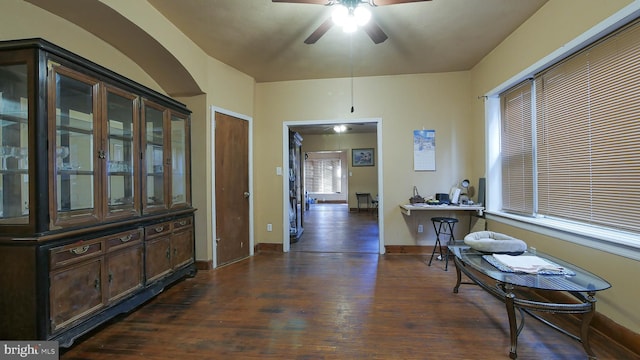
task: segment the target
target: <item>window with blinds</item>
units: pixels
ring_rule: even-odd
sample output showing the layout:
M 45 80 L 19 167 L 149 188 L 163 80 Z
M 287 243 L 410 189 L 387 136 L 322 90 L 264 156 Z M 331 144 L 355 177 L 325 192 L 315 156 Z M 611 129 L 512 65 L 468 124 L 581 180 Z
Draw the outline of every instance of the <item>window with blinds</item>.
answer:
M 323 193 L 327 194 L 334 193 L 340 193 L 342 190 L 341 171 L 342 163 L 338 153 L 336 153 L 334 158 L 317 158 L 313 159 L 310 157 L 305 160 L 304 177 L 306 191 L 310 193 Z
M 640 24 L 636 22 L 610 35 L 576 54 L 536 75 L 533 88 L 533 102 L 527 103 L 525 94 L 517 93 L 524 84 L 501 94 L 503 131 L 502 135 L 503 207 L 505 211 L 522 212 L 524 199 L 517 188 L 530 181 L 535 191 L 531 199 L 537 200 L 531 209 L 534 214 L 640 233 L 640 85 Z M 523 154 L 530 148 L 535 166 L 530 167 L 526 159 L 519 165 L 514 159 L 521 144 Z M 517 124 L 527 117 L 527 105 L 532 116 L 528 130 L 516 130 Z M 530 141 L 531 134 L 535 134 L 535 141 Z M 523 172 L 516 172 L 521 165 Z
M 501 140 L 502 188 L 503 210 L 521 214 L 532 215 L 534 211 L 533 169 L 532 120 L 532 105 L 531 81 L 526 81 L 505 92 L 501 98 L 502 116 L 501 128 L 502 132 Z

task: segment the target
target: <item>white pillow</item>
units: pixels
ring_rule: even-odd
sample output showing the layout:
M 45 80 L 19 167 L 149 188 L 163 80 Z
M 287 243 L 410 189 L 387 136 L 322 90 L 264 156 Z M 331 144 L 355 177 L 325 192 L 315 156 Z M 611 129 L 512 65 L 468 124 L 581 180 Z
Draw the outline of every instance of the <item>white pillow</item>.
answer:
M 464 242 L 473 249 L 483 252 L 490 253 L 523 253 L 527 248 L 527 244 L 523 241 L 504 234 L 488 231 L 480 231 L 465 235 Z

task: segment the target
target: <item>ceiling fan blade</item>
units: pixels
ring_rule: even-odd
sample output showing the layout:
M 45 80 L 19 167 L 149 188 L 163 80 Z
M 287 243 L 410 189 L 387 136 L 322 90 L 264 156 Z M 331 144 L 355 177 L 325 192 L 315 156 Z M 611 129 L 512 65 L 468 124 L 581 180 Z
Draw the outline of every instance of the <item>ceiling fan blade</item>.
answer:
M 305 39 L 304 43 L 309 44 L 313 44 L 319 40 L 332 26 L 334 22 L 333 22 L 332 18 L 329 18 L 323 22 L 307 39 Z
M 373 21 L 369 21 L 363 28 L 364 30 L 369 36 L 375 44 L 378 44 L 384 42 L 388 37 L 382 29 Z
M 279 3 L 291 3 L 308 4 L 329 5 L 329 0 L 272 0 L 272 2 Z
M 373 0 L 374 7 L 375 6 L 381 6 L 399 4 L 406 3 L 419 2 L 428 1 L 432 1 L 430 0 Z

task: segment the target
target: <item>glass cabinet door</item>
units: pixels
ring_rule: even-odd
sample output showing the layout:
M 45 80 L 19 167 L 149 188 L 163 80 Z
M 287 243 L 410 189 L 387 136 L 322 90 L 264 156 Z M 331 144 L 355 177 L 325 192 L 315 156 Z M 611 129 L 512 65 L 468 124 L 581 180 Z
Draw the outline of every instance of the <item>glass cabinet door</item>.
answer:
M 28 68 L 26 63 L 22 64 L 0 65 L 0 214 L 0 224 L 29 224 L 29 209 L 30 205 L 29 198 L 29 152 L 28 135 L 29 131 L 28 116 L 29 101 L 28 96 Z
M 165 174 L 165 163 L 170 160 L 166 159 L 165 150 L 166 146 L 165 141 L 165 123 L 164 121 L 167 110 L 149 102 L 144 102 L 143 117 L 144 162 L 143 192 L 143 212 L 151 212 L 168 208 L 166 200 L 166 190 L 165 185 L 167 181 Z
M 84 222 L 98 220 L 98 216 L 96 204 L 96 163 L 94 159 L 103 159 L 106 155 L 102 152 L 96 156 L 95 144 L 96 138 L 95 118 L 96 114 L 96 96 L 98 89 L 98 83 L 92 79 L 64 68 L 55 66 L 51 71 L 49 107 L 50 124 L 56 124 L 53 128 L 55 135 L 50 137 L 50 144 L 54 158 L 51 163 L 55 164 L 52 184 L 54 189 L 49 193 L 53 198 L 50 202 L 55 208 L 50 211 L 54 224 L 59 225 L 63 223 L 74 225 Z
M 136 164 L 137 157 L 134 155 L 138 153 L 136 140 L 138 117 L 138 101 L 136 96 L 115 88 L 107 87 L 105 93 L 105 110 L 104 119 L 106 119 L 106 172 L 106 217 L 124 217 L 138 214 L 139 210 L 136 178 L 137 168 Z
M 172 114 L 171 119 L 171 207 L 177 207 L 190 205 L 191 201 L 190 197 L 189 174 L 190 173 L 188 159 L 190 159 L 188 138 L 189 131 L 187 118 L 182 115 Z

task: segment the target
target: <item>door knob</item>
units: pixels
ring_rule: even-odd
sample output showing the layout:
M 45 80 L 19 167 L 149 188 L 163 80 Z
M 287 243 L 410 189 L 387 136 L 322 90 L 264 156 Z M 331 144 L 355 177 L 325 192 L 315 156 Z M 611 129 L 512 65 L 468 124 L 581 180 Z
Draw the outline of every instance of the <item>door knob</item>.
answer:
M 249 198 L 250 194 L 249 192 L 245 192 L 243 193 L 244 197 L 245 198 Z

